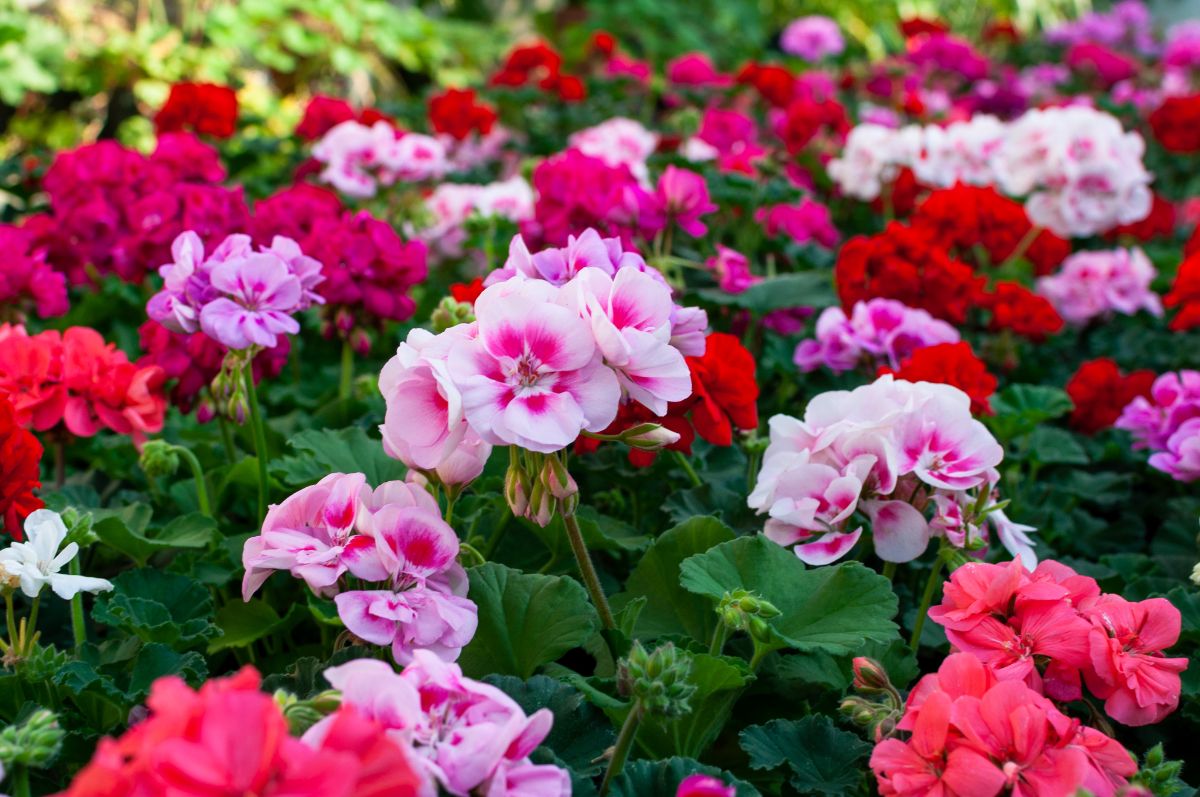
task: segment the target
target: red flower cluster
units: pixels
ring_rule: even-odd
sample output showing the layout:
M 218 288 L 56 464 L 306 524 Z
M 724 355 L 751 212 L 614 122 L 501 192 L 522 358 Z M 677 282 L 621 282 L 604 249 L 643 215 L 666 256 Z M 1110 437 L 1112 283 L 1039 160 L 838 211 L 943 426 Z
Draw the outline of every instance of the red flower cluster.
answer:
M 1174 204 L 1156 192 L 1152 196 L 1152 205 L 1150 213 L 1146 218 L 1133 223 L 1120 225 L 1107 232 L 1104 236 L 1110 240 L 1117 240 L 1127 235 L 1143 242 L 1174 235 L 1177 214 Z
M 1002 195 L 995 188 L 960 185 L 947 189 L 933 191 L 918 205 L 911 219 L 912 226 L 926 232 L 931 239 L 965 260 L 975 260 L 975 246 L 983 247 L 989 265 L 999 265 L 1013 255 L 1019 247 L 1024 246 L 1022 256 L 1033 264 L 1037 275 L 1050 274 L 1071 252 L 1070 242 L 1043 229 L 1032 241 L 1025 240 L 1033 229 L 1022 204 Z
M 689 454 L 697 434 L 709 443 L 719 446 L 732 446 L 734 429 L 751 430 L 758 426 L 757 403 L 759 390 L 755 377 L 755 361 L 735 335 L 714 332 L 707 336 L 705 355 L 685 358 L 692 376 L 692 395 L 686 400 L 669 404 L 667 416 L 659 417 L 638 403 L 630 402 L 622 406 L 616 420 L 605 430 L 605 434 L 616 434 L 643 423 L 655 422 L 680 435 L 680 439 L 666 448 Z M 629 461 L 637 467 L 646 467 L 653 463 L 656 453 L 630 448 Z M 581 437 L 576 444 L 576 450 L 582 452 L 595 451 L 600 441 Z
M 32 492 L 41 487 L 39 469 L 43 448 L 35 436 L 17 423 L 15 412 L 12 404 L 6 396 L 0 394 L 0 528 L 18 541 L 23 539 L 22 522 L 29 513 L 43 506 L 43 502 Z
M 50 199 L 51 213 L 29 216 L 22 227 L 34 235 L 34 247 L 44 249 L 48 262 L 74 285 L 90 281 L 92 273 L 115 273 L 126 281 L 140 283 L 148 271 L 171 260 L 170 245 L 181 232 L 193 229 L 210 246 L 245 227 L 247 212 L 241 189 L 220 186 L 226 175 L 216 150 L 186 132 L 161 135 L 155 150 L 149 157 L 108 140 L 58 153 L 42 183 Z
M 355 120 L 362 124 L 369 126 L 378 121 L 394 122 L 389 116 L 374 108 L 369 107 L 357 112 L 350 103 L 344 100 L 323 95 L 316 95 L 309 100 L 302 118 L 295 130 L 295 135 L 307 141 L 313 141 L 318 139 L 335 126 L 346 121 Z
M 544 91 L 556 94 L 562 101 L 575 102 L 586 99 L 586 88 L 580 78 L 562 72 L 562 56 L 543 41 L 530 44 L 516 47 L 509 53 L 502 66 L 491 78 L 490 85 L 517 87 L 533 84 Z
M 469 283 L 455 283 L 451 284 L 449 289 L 452 297 L 455 301 L 474 305 L 475 301 L 484 290 L 483 277 L 477 277 Z
M 1112 426 L 1129 403 L 1139 396 L 1149 396 L 1156 374 L 1149 369 L 1142 369 L 1123 375 L 1114 361 L 1108 358 L 1100 358 L 1082 363 L 1076 372 L 1066 384 L 1065 389 L 1075 406 L 1069 418 L 1070 425 L 1076 430 L 1086 434 L 1092 434 Z
M 840 251 L 835 265 L 835 277 L 840 299 L 848 311 L 857 302 L 879 297 L 895 299 L 909 306 L 924 309 L 936 317 L 958 324 L 963 322 L 983 283 L 965 263 L 952 258 L 924 232 L 893 222 L 879 235 L 855 238 L 845 244 Z
M 497 113 L 493 107 L 485 103 L 478 101 L 474 89 L 448 89 L 442 93 L 430 97 L 428 103 L 428 113 L 431 126 L 438 133 L 447 134 L 457 140 L 464 140 L 474 131 L 481 136 L 486 135 L 491 131 L 497 119 Z
M 789 153 L 795 155 L 800 153 L 819 135 L 830 138 L 836 143 L 840 143 L 848 133 L 850 126 L 844 107 L 834 98 L 797 98 L 788 105 L 779 132 Z
M 184 794 L 251 794 L 266 797 L 415 797 L 425 791 L 426 783 L 410 761 L 406 751 L 389 739 L 384 728 L 349 707 L 342 707 L 319 738 L 296 739 L 289 735 L 287 722 L 274 698 L 259 691 L 259 673 L 248 667 L 229 677 L 206 682 L 197 693 L 175 676 L 162 677 L 153 684 L 147 703 L 151 715 L 116 739 L 102 739 L 92 759 L 59 797 L 113 797 L 132 794 L 141 797 L 177 797 Z M 180 790 L 179 784 L 195 784 L 204 791 Z
M 764 100 L 775 107 L 782 108 L 788 106 L 794 97 L 796 90 L 796 78 L 791 71 L 781 66 L 770 64 L 760 64 L 752 61 L 743 66 L 735 76 L 735 81 L 740 84 L 753 87 Z
M 72 327 L 61 333 L 52 329 L 31 337 L 21 326 L 1 325 L 0 330 L 0 395 L 7 395 L 13 406 L 18 424 L 41 431 L 53 429 L 62 423 L 71 434 L 82 437 L 94 436 L 102 427 L 131 437 L 137 442 L 162 429 L 165 403 L 162 388 L 165 377 L 163 370 L 155 366 L 142 367 L 130 363 L 124 353 L 104 341 L 100 334 L 88 327 Z
M 165 380 L 177 380 L 167 395 L 170 402 L 182 412 L 188 413 L 195 407 L 198 395 L 209 386 L 219 373 L 228 349 L 204 333 L 183 334 L 168 330 L 156 321 L 148 320 L 139 327 L 140 346 L 145 353 L 137 362 L 138 367 L 156 367 L 162 370 Z M 275 377 L 282 371 L 290 352 L 290 336 L 280 336 L 278 345 L 257 353 L 252 363 L 255 382 Z M 206 422 L 215 415 L 211 406 L 202 405 L 197 414 L 199 421 Z
M 229 87 L 215 84 L 185 82 L 172 85 L 166 101 L 156 115 L 154 121 L 158 134 L 190 130 L 198 134 L 210 135 L 216 138 L 228 138 L 235 133 L 238 113 L 238 105 L 235 92 Z
M 944 589 L 943 603 L 930 609 L 929 618 L 943 626 L 954 649 L 972 653 L 1002 681 L 1021 681 L 1038 692 L 1061 702 L 1081 700 L 1083 680 L 1095 696 L 1106 701 L 1105 711 L 1117 721 L 1133 727 L 1159 722 L 1176 709 L 1181 694 L 1180 673 L 1188 667 L 1187 658 L 1165 658 L 1163 652 L 1177 642 L 1181 631 L 1181 614 L 1167 599 L 1155 598 L 1133 603 L 1118 595 L 1102 593 L 1096 581 L 1052 560 L 1043 561 L 1030 574 L 1019 559 L 1005 564 L 970 563 L 956 569 Z
M 419 241 L 404 242 L 390 225 L 375 218 L 368 211 L 344 212 L 336 195 L 324 189 L 304 184 L 298 184 L 280 191 L 256 205 L 251 227 L 258 242 L 266 246 L 276 234 L 292 238 L 306 255 L 321 261 L 324 280 L 316 290 L 326 301 L 323 311 L 330 322 L 326 332 L 347 336 L 361 323 L 376 326 L 384 320 L 404 321 L 415 311 L 415 303 L 408 293 L 427 275 L 427 256 L 425 244 Z
M 1200 94 L 1169 97 L 1149 115 L 1148 121 L 1156 139 L 1170 152 L 1181 153 L 1191 153 L 1200 150 Z
M 1186 257 L 1180 265 L 1170 292 L 1164 298 L 1164 304 L 1168 307 L 1178 307 L 1179 311 L 1169 324 L 1170 329 L 1180 331 L 1191 329 L 1200 326 L 1200 251 Z
M 971 398 L 971 412 L 991 414 L 990 397 L 999 385 L 996 377 L 987 371 L 986 364 L 976 356 L 967 341 L 939 344 L 919 349 L 902 361 L 899 369 L 881 368 L 880 373 L 892 373 L 897 378 L 912 382 L 929 382 L 947 384 L 957 387 Z
M 992 313 L 989 328 L 993 330 L 1009 329 L 1015 333 L 1034 341 L 1044 340 L 1047 336 L 1058 332 L 1064 327 L 1064 321 L 1048 300 L 1016 282 L 1003 281 L 995 283 L 991 293 L 980 293 L 980 305 Z
M 13 312 L 17 317 L 9 320 L 23 321 L 20 316 L 26 305 L 32 305 L 39 317 L 45 318 L 65 314 L 69 308 L 65 276 L 47 265 L 45 252 L 35 246 L 34 237 L 30 231 L 8 225 L 0 225 L 0 252 L 4 253 L 0 261 L 0 309 L 0 313 Z
M 1099 797 L 1114 797 L 1138 769 L 1135 760 L 1120 743 L 1101 732 L 1063 714 L 1055 704 L 1021 682 L 1006 679 L 986 667 L 971 653 L 955 653 L 945 658 L 937 673 L 923 676 L 909 696 L 898 730 L 910 733 L 908 739 L 888 738 L 877 743 L 869 762 L 883 797 L 917 797 L 921 795 L 972 795 L 976 797 L 997 797 L 1002 794 L 1027 795 L 1068 795 L 1082 789 Z

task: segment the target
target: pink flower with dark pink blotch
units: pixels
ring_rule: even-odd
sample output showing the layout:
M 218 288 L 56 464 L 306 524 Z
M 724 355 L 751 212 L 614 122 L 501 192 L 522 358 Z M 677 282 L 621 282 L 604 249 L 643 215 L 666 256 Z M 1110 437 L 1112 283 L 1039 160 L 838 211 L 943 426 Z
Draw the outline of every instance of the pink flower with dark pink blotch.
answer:
M 720 210 L 710 199 L 706 180 L 696 172 L 669 165 L 659 178 L 655 192 L 652 196 L 648 213 L 643 214 L 641 221 L 651 229 L 660 229 L 671 223 L 675 223 L 685 232 L 693 237 L 701 237 L 707 234 L 707 226 L 701 221 L 701 217 Z

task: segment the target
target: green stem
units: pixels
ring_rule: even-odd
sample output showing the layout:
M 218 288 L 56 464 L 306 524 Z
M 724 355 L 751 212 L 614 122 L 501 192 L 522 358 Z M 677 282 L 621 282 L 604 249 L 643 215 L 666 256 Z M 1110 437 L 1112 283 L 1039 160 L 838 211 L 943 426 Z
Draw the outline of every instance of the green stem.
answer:
M 672 451 L 677 462 L 685 472 L 693 486 L 698 487 L 702 486 L 703 482 L 684 454 L 679 451 Z
M 1000 264 L 999 269 L 1003 270 L 1018 259 L 1025 255 L 1029 248 L 1037 238 L 1043 230 L 1039 225 L 1033 225 L 1005 260 Z
M 355 354 L 349 338 L 343 340 L 341 356 L 341 367 L 338 398 L 345 399 L 350 398 L 353 391 Z
M 70 605 L 72 628 L 76 652 L 80 651 L 86 642 L 87 638 L 82 598 L 82 592 L 78 592 L 71 598 Z M 80 556 L 76 556 L 69 564 L 69 571 L 71 575 L 80 576 L 81 572 Z
M 233 434 L 229 422 L 223 414 L 217 414 L 218 423 L 221 431 L 223 446 L 225 450 L 227 460 L 231 466 L 235 464 L 237 459 L 236 454 L 236 447 L 234 441 Z
M 897 568 L 897 564 L 894 562 L 885 562 L 882 573 L 889 581 L 893 581 Z
M 604 630 L 614 630 L 616 626 L 612 613 L 585 543 L 577 520 L 574 514 L 565 514 L 563 518 L 568 538 L 578 566 L 582 580 L 600 617 Z
M 14 609 L 13 594 L 12 590 L 5 590 L 4 595 L 6 607 L 6 621 L 9 645 L 11 649 L 16 650 L 17 638 L 17 628 Z
M 32 793 L 30 783 L 28 766 L 19 764 L 14 767 L 12 778 L 13 797 L 31 797 Z
M 909 647 L 915 652 L 919 649 L 921 635 L 929 609 L 932 603 L 935 591 L 941 584 L 941 574 L 945 564 L 945 560 L 940 549 L 926 584 L 915 621 Z
M 719 621 L 713 633 L 709 648 L 709 653 L 714 656 L 718 656 L 722 654 L 724 647 L 729 635 L 729 630 L 727 625 L 723 622 Z
M 615 778 L 621 774 L 638 732 L 643 710 L 640 700 L 635 700 L 621 728 L 613 749 L 612 757 L 605 772 L 599 792 L 600 797 L 604 797 L 608 792 Z
M 267 446 L 264 426 L 254 381 L 252 368 L 247 364 L 243 371 L 252 428 L 254 437 L 259 479 L 258 508 L 257 520 L 261 523 L 266 513 L 268 503 L 269 483 Z
M 195 482 L 199 509 L 204 515 L 212 517 L 211 505 L 209 499 L 204 471 L 198 459 L 190 449 L 184 446 L 175 446 L 175 450 L 180 454 L 187 463 L 192 473 Z
M 453 519 L 453 512 L 456 502 L 456 496 L 452 495 L 448 491 L 446 495 L 446 507 L 444 515 L 444 520 L 447 525 L 452 525 Z
M 755 638 L 753 653 L 749 665 L 751 672 L 756 672 L 762 660 L 771 650 L 756 639 Z

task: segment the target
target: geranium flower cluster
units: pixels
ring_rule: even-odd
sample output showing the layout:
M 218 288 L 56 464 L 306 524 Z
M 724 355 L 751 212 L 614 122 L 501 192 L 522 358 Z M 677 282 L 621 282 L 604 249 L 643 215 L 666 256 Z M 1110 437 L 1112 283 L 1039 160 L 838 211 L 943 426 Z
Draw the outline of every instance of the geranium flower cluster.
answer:
M 520 175 L 487 184 L 443 183 L 437 186 L 425 200 L 425 207 L 431 218 L 430 222 L 417 231 L 417 236 L 438 255 L 446 259 L 463 256 L 467 221 L 473 217 L 503 219 L 517 223 L 528 221 L 534 217 L 534 193 L 529 183 Z
M 34 249 L 44 249 L 48 263 L 65 274 L 72 285 L 90 282 L 95 275 L 114 273 L 128 282 L 141 282 L 148 271 L 168 259 L 171 242 L 184 230 L 194 230 L 209 246 L 245 225 L 247 211 L 240 189 L 221 186 L 226 174 L 216 151 L 187 132 L 160 135 L 155 151 L 149 156 L 107 140 L 57 154 L 42 183 L 50 201 L 50 213 L 27 216 L 22 227 L 34 235 Z
M 689 397 L 693 384 L 684 356 L 702 354 L 707 321 L 703 312 L 675 306 L 667 282 L 635 252 L 624 251 L 618 239 L 603 239 L 592 229 L 562 248 L 530 253 L 520 235 L 514 238 L 504 267 L 490 274 L 474 305 L 475 321 L 453 327 L 436 336 L 414 331 L 381 375 L 380 386 L 389 407 L 382 430 L 387 452 L 415 468 L 436 472 L 463 446 L 479 453 L 479 470 L 488 453 L 484 445 L 514 445 L 535 452 L 552 453 L 572 444 L 582 432 L 600 432 L 612 423 L 623 400 L 637 402 L 661 417 L 670 403 Z
M 991 414 L 990 398 L 998 386 L 998 379 L 987 370 L 987 366 L 975 353 L 965 340 L 951 343 L 941 343 L 917 349 L 903 359 L 897 368 L 880 367 L 879 374 L 892 373 L 897 379 L 913 382 L 931 382 L 952 385 L 967 394 L 971 401 L 971 412 L 975 414 Z
M 0 394 L 0 524 L 0 528 L 17 541 L 23 539 L 22 522 L 33 511 L 43 506 L 42 500 L 33 493 L 40 488 L 40 463 L 44 449 L 34 435 L 18 423 L 11 401 L 4 395 Z
M 412 660 L 414 649 L 427 649 L 452 662 L 475 633 L 478 618 L 475 604 L 466 597 L 466 574 L 456 560 L 460 544 L 452 528 L 443 521 L 435 499 L 419 485 L 392 480 L 372 489 L 363 474 L 334 473 L 286 498 L 284 502 L 269 508 L 260 534 L 246 541 L 242 557 L 245 571 L 242 587 L 243 599 L 248 601 L 275 570 L 288 570 L 321 597 L 333 597 L 343 624 L 354 636 L 377 645 L 390 646 L 395 659 L 402 664 Z M 348 589 L 348 577 L 376 586 L 372 589 Z
M 264 797 L 351 797 L 370 794 L 432 794 L 432 784 L 415 763 L 412 752 L 389 736 L 382 724 L 359 709 L 344 706 L 322 721 L 321 730 L 297 739 L 289 735 L 287 718 L 274 698 L 260 691 L 261 676 L 250 666 L 231 676 L 209 681 L 195 692 L 178 677 L 168 676 L 154 681 L 146 705 L 150 714 L 116 739 L 102 738 L 90 763 L 78 773 L 62 797 L 107 797 L 118 794 L 151 797 L 173 797 L 203 789 L 222 794 L 252 794 Z
M 1180 265 L 1170 292 L 1164 298 L 1164 304 L 1171 308 L 1178 308 L 1178 311 L 1170 323 L 1170 329 L 1180 331 L 1192 329 L 1200 325 L 1200 249 L 1193 248 L 1185 249 L 1186 257 Z
M 47 263 L 45 251 L 35 245 L 34 236 L 30 231 L 9 225 L 0 225 L 0 250 L 6 254 L 0 262 L 0 307 L 6 321 L 23 322 L 22 313 L 29 307 L 41 318 L 63 315 L 69 308 L 65 276 L 55 270 Z
M 969 652 L 948 655 L 936 673 L 924 676 L 910 694 L 898 730 L 908 733 L 908 739 L 888 738 L 877 743 L 869 763 L 884 797 L 914 797 L 931 794 L 967 794 L 991 797 L 1002 794 L 1070 794 L 1081 788 L 1100 797 L 1113 797 L 1136 771 L 1136 761 L 1120 743 L 1101 732 L 1063 714 L 1053 703 L 1019 680 L 1001 680 Z
M 627 167 L 637 180 L 645 186 L 649 179 L 646 161 L 655 151 L 661 138 L 634 120 L 622 117 L 614 117 L 598 125 L 575 132 L 568 139 L 569 146 L 590 157 L 597 158 L 610 167 Z
M 934 318 L 926 311 L 912 308 L 891 299 L 876 298 L 863 302 L 856 302 L 849 316 L 839 307 L 826 308 L 818 318 L 815 329 L 815 339 L 802 340 L 795 350 L 794 361 L 804 373 L 823 367 L 839 373 L 865 365 L 872 371 L 882 364 L 897 369 L 901 361 L 919 349 L 937 344 L 957 342 L 960 338 L 958 331 L 948 323 Z
M 1149 398 L 1156 375 L 1152 370 L 1142 369 L 1123 374 L 1114 360 L 1107 358 L 1099 358 L 1082 363 L 1065 385 L 1065 389 L 1075 406 L 1068 420 L 1073 428 L 1085 434 L 1093 434 L 1103 429 L 1113 426 L 1126 406 L 1139 397 Z
M 313 290 L 324 280 L 321 262 L 305 255 L 293 239 L 276 236 L 269 247 L 254 248 L 250 236 L 243 234 L 230 235 L 207 256 L 200 236 L 190 230 L 177 237 L 171 246 L 172 261 L 158 269 L 165 285 L 147 304 L 147 315 L 171 331 L 188 334 L 201 331 L 229 349 L 242 350 L 254 347 L 276 347 L 281 336 L 298 333 L 299 325 L 293 314 L 325 300 Z
M 236 94 L 230 87 L 208 83 L 181 82 L 172 85 L 166 101 L 154 117 L 155 127 L 159 134 L 188 130 L 222 139 L 232 136 L 236 129 L 238 106 Z
M 549 709 L 542 708 L 528 716 L 513 699 L 495 687 L 463 676 L 459 666 L 445 662 L 426 650 L 417 650 L 412 661 L 399 674 L 381 661 L 359 659 L 325 671 L 325 678 L 342 693 L 342 711 L 351 708 L 381 725 L 389 738 L 409 752 L 411 763 L 426 779 L 455 797 L 483 794 L 498 797 L 533 795 L 540 797 L 570 797 L 571 781 L 568 771 L 552 764 L 533 764 L 529 756 L 549 734 L 555 718 Z M 336 722 L 336 715 L 316 723 L 302 739 L 313 744 L 324 737 Z
M 136 443 L 162 428 L 165 406 L 163 391 L 164 373 L 159 367 L 135 365 L 114 344 L 106 343 L 99 333 L 89 327 L 71 327 L 62 332 L 52 329 L 30 336 L 23 326 L 0 325 L 0 393 L 11 401 L 17 424 L 40 431 L 50 431 L 62 425 L 67 432 L 78 437 L 91 437 L 103 428 L 131 436 Z
M 897 380 L 885 374 L 872 383 L 850 391 L 823 392 L 808 403 L 803 420 L 780 414 L 770 419 L 770 442 L 748 506 L 767 516 L 765 536 L 793 550 L 806 564 L 824 565 L 845 556 L 863 535 L 862 515 L 870 521 L 875 553 L 884 561 L 903 563 L 919 557 L 935 536 L 960 549 L 977 550 L 987 545 L 989 525 L 1010 553 L 1035 561 L 1028 533 L 1034 529 L 1011 522 L 997 505 L 995 490 L 1003 450 L 984 426 L 971 417 L 969 396 L 949 385 Z
M 846 46 L 837 23 L 831 18 L 819 15 L 810 15 L 795 19 L 786 26 L 780 36 L 780 48 L 786 53 L 810 62 L 816 62 L 841 54 Z
M 582 101 L 586 96 L 586 86 L 578 76 L 562 71 L 562 57 L 554 48 L 542 41 L 536 41 L 531 43 L 514 47 L 509 53 L 500 67 L 489 80 L 490 85 L 500 87 L 520 87 L 532 85 L 545 92 L 554 94 L 561 100 L 568 102 Z
M 1036 287 L 1037 292 L 1048 299 L 1066 322 L 1082 325 L 1093 319 L 1112 314 L 1135 315 L 1140 309 L 1159 317 L 1163 314 L 1162 302 L 1150 287 L 1157 273 L 1142 249 L 1119 249 L 1079 252 L 1066 258 L 1056 274 L 1038 279 Z
M 1167 658 L 1163 652 L 1178 641 L 1181 630 L 1181 613 L 1165 598 L 1153 598 L 1134 603 L 1114 594 L 1102 593 L 1096 581 L 1050 559 L 1029 572 L 1018 559 L 1005 564 L 969 563 L 955 570 L 945 588 L 943 603 L 930 609 L 929 618 L 943 626 L 954 649 L 974 654 L 1000 681 L 1018 681 L 1060 703 L 1082 699 L 1082 682 L 1095 697 L 1104 700 L 1107 714 L 1123 724 L 1137 726 L 1159 722 L 1176 709 L 1181 693 L 1180 673 L 1189 666 L 1186 658 Z
M 368 329 L 380 327 L 384 321 L 406 321 L 415 310 L 415 303 L 409 294 L 427 275 L 427 251 L 424 242 L 402 240 L 393 227 L 364 210 L 346 212 L 336 194 L 317 186 L 297 184 L 276 193 L 255 205 L 251 228 L 255 242 L 267 247 L 279 236 L 296 241 L 304 254 L 320 262 L 322 279 L 316 286 L 316 292 L 323 300 L 324 332 L 328 338 L 335 334 L 365 347 L 369 345 Z
M 1134 449 L 1148 449 L 1152 452 L 1148 462 L 1151 466 L 1168 474 L 1179 481 L 1189 482 L 1200 478 L 1200 372 L 1191 370 L 1161 374 L 1154 382 L 1148 397 L 1138 396 L 1125 407 L 1115 424 L 1116 428 L 1128 431 L 1134 436 Z
M 347 196 L 365 199 L 374 196 L 380 186 L 390 186 L 399 181 L 416 182 L 440 178 L 450 170 L 446 146 L 436 138 L 419 133 L 398 131 L 389 121 L 379 120 L 369 126 L 353 120 L 347 120 L 336 125 L 325 133 L 312 149 L 313 158 L 325 165 L 319 177 Z
M 1033 223 L 1064 237 L 1083 237 L 1144 219 L 1151 210 L 1150 175 L 1141 162 L 1145 144 L 1137 132 L 1124 132 L 1119 121 L 1107 113 L 1083 106 L 1030 110 L 1012 123 L 1004 123 L 983 113 L 945 126 L 911 126 L 895 129 L 872 123 L 860 124 L 850 132 L 842 155 L 829 163 L 828 172 L 843 193 L 862 200 L 875 200 L 900 176 L 902 169 L 911 169 L 918 181 L 933 187 L 949 187 L 959 182 L 979 186 L 994 185 L 1013 197 L 1026 197 L 1026 210 Z
M 348 121 L 356 121 L 365 126 L 371 126 L 380 121 L 392 122 L 392 118 L 375 108 L 369 107 L 356 110 L 350 103 L 343 99 L 318 94 L 313 96 L 307 103 L 302 117 L 294 131 L 294 135 L 306 141 L 316 141 L 338 124 Z

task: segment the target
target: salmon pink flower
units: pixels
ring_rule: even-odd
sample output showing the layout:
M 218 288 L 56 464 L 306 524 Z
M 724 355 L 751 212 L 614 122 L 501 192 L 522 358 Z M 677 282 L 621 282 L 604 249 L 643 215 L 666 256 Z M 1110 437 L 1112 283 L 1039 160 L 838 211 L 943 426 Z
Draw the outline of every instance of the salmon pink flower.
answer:
M 448 365 L 451 376 L 460 389 L 467 420 L 487 443 L 512 444 L 549 454 L 571 444 L 582 431 L 600 432 L 615 418 L 621 389 L 614 371 L 605 367 L 588 325 L 579 315 L 557 301 L 560 291 L 545 281 L 515 279 L 488 287 L 475 302 L 479 336 L 458 343 L 451 349 Z
M 1188 667 L 1188 658 L 1164 658 L 1163 651 L 1178 641 L 1181 628 L 1181 613 L 1166 599 L 1154 598 L 1134 603 L 1115 595 L 1104 595 L 1086 605 L 1082 613 L 1091 621 L 1092 628 L 1088 638 L 1092 667 L 1084 671 L 1089 689 L 1105 701 L 1105 710 L 1110 716 L 1126 725 L 1137 726 L 1159 722 L 1177 708 L 1181 693 L 1181 672 Z

